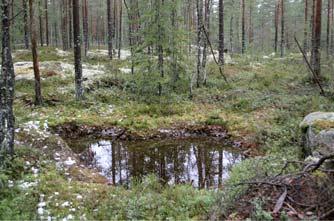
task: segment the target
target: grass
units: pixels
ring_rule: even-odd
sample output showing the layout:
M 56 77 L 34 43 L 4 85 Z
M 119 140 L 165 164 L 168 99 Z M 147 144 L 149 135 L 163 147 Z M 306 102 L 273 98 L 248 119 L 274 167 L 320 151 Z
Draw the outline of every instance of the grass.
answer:
M 193 189 L 188 186 L 163 187 L 151 176 L 141 183 L 134 183 L 130 190 L 119 187 L 115 188 L 103 185 L 74 182 L 69 182 L 62 173 L 55 169 L 55 165 L 41 166 L 40 184 L 25 196 L 22 191 L 8 191 L 12 195 L 1 195 L 0 211 L 10 211 L 0 216 L 2 220 L 10 217 L 25 219 L 36 219 L 36 204 L 41 192 L 51 199 L 47 206 L 50 212 L 61 218 L 71 213 L 76 219 L 85 214 L 88 219 L 186 219 L 202 219 L 211 213 L 211 208 L 218 207 L 229 208 L 234 199 L 242 193 L 242 189 L 233 189 L 234 184 L 243 180 L 251 179 L 256 176 L 275 172 L 288 159 L 297 159 L 300 155 L 300 131 L 299 124 L 305 115 L 315 111 L 332 111 L 334 106 L 332 98 L 320 96 L 318 88 L 311 83 L 309 74 L 300 57 L 293 55 L 286 59 L 271 58 L 266 60 L 243 57 L 234 58 L 237 64 L 225 66 L 225 73 L 228 77 L 230 84 L 225 84 L 214 64 L 208 66 L 208 81 L 205 87 L 193 88 L 193 98 L 189 99 L 187 81 L 181 81 L 178 88 L 174 90 L 167 87 L 168 79 L 164 84 L 167 89 L 161 97 L 156 96 L 155 76 L 152 81 L 145 77 L 122 74 L 117 68 L 129 66 L 128 61 L 84 60 L 88 63 L 106 65 L 107 75 L 95 80 L 87 85 L 86 99 L 79 103 L 74 100 L 73 76 L 62 78 L 56 76 L 44 79 L 42 83 L 43 95 L 45 102 L 40 108 L 32 105 L 34 92 L 33 81 L 23 80 L 17 82 L 16 87 L 15 114 L 18 126 L 31 120 L 43 122 L 47 121 L 50 126 L 56 126 L 71 122 L 79 125 L 98 126 L 119 126 L 143 135 L 148 134 L 158 129 L 192 124 L 203 125 L 221 125 L 226 127 L 233 138 L 261 149 L 265 156 L 244 161 L 233 169 L 230 180 L 226 185 L 227 192 L 216 194 L 210 191 Z M 325 61 L 322 73 L 327 81 L 325 87 L 330 92 L 333 84 L 332 66 Z M 52 49 L 42 49 L 41 60 L 61 60 L 72 61 L 55 56 Z M 15 207 L 26 200 L 28 195 L 35 204 L 34 209 Z M 74 211 L 56 206 L 54 202 L 60 204 L 72 200 Z M 77 194 L 85 195 L 84 201 L 75 201 Z M 31 58 L 22 55 L 15 57 L 17 61 Z M 17 214 L 19 210 L 25 211 L 21 217 Z M 60 192 L 59 196 L 54 196 L 54 192 Z M 142 90 L 143 86 L 147 86 L 146 91 Z M 261 65 L 252 65 L 252 63 L 261 63 Z M 23 179 L 23 176 L 15 179 Z

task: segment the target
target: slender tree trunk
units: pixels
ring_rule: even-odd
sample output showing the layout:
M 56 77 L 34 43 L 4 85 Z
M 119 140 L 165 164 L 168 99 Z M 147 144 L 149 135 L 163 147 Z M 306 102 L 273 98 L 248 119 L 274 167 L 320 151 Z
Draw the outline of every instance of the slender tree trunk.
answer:
M 219 62 L 222 67 L 224 64 L 224 47 L 225 49 L 224 40 L 224 0 L 219 0 Z M 232 35 L 231 32 L 230 35 Z
M 198 88 L 200 87 L 200 83 L 202 76 L 203 71 L 202 68 L 201 60 L 203 41 L 202 35 L 203 21 L 203 1 L 201 0 L 196 0 L 197 16 L 197 71 L 196 84 Z
M 55 19 L 54 22 L 54 40 L 53 44 L 54 43 L 57 48 L 58 46 L 58 19 Z M 58 11 L 56 7 L 56 3 L 54 2 L 57 0 L 53 0 L 52 2 L 53 6 L 53 9 L 57 16 L 58 16 Z
M 322 0 L 314 0 L 314 9 L 315 7 L 314 14 L 315 12 L 313 19 L 314 19 L 313 24 L 313 34 L 314 40 L 313 38 L 312 52 L 312 56 L 311 56 L 313 59 L 311 63 L 312 63 L 312 67 L 319 80 L 321 80 L 321 68 L 320 64 L 321 58 L 321 54 L 320 50 L 321 44 L 321 26 L 322 20 L 321 22 L 322 4 Z
M 305 53 L 308 49 L 308 1 L 310 0 L 304 0 L 304 39 L 303 46 Z
M 253 3 L 251 0 L 249 3 L 249 28 L 248 32 L 249 30 L 248 36 L 249 34 L 249 45 L 253 44 L 254 38 L 253 22 Z
M 68 34 L 69 40 L 69 47 L 71 50 L 72 46 L 73 38 L 72 27 L 73 29 L 72 22 L 72 10 L 73 12 L 72 7 L 73 7 L 72 2 L 73 1 L 69 0 L 68 3 L 68 16 L 67 16 L 69 20 L 68 23 L 68 27 L 69 33 L 68 31 L 69 36 Z M 80 21 L 78 24 L 80 25 Z
M 84 91 L 83 90 L 83 84 L 82 86 L 83 80 L 82 73 L 81 52 L 81 48 L 80 19 L 79 13 L 80 9 L 79 0 L 73 0 L 72 9 L 73 7 L 73 31 L 74 47 L 75 67 L 75 78 L 76 98 L 78 100 L 82 100 Z
M 63 50 L 66 51 L 68 50 L 68 35 L 67 28 L 68 24 L 67 11 L 67 0 L 62 0 L 61 8 L 62 10 L 62 38 Z M 72 0 L 68 0 L 70 1 Z
M 241 10 L 242 30 L 242 54 L 244 54 L 246 49 L 245 28 L 245 0 L 241 0 Z
M 110 59 L 114 58 L 113 57 L 113 24 L 114 24 L 113 22 L 111 10 L 111 0 L 107 0 L 107 12 L 108 28 L 108 54 Z
M 175 0 L 172 0 L 173 7 L 172 5 L 171 21 L 173 29 L 173 33 L 171 33 L 171 42 L 172 60 L 172 68 L 173 84 L 174 82 L 173 86 L 174 90 L 176 88 L 175 83 L 176 82 L 179 80 L 179 75 L 177 65 L 176 39 L 177 25 L 177 20 L 176 22 L 177 16 L 177 8 Z M 206 55 L 203 54 L 203 58 L 204 60 L 204 55 L 206 58 Z
M 84 55 L 87 56 L 89 43 L 88 32 L 88 13 L 87 0 L 82 0 L 82 14 L 83 20 L 82 18 L 83 24 L 83 29 L 84 45 Z
M 162 43 L 163 39 L 163 32 L 161 22 L 161 7 L 163 3 L 163 0 L 157 0 L 156 11 L 156 21 L 158 25 L 158 43 L 157 47 L 158 57 L 158 67 L 161 77 L 164 78 L 164 66 L 163 47 Z
M 280 6 L 281 12 L 281 42 L 280 46 L 281 56 L 282 57 L 284 56 L 285 44 L 285 17 L 284 13 L 285 9 L 284 4 L 284 0 L 281 0 L 281 8 Z
M 278 31 L 279 15 L 280 7 L 279 0 L 278 1 L 276 4 L 275 9 L 275 25 L 274 23 L 275 29 L 274 44 L 274 49 L 276 54 L 278 51 Z
M 327 25 L 326 42 L 326 52 L 328 58 L 330 54 L 330 34 L 332 26 L 331 19 L 331 4 L 332 0 L 326 0 L 328 1 L 327 10 Z
M 39 20 L 39 26 L 40 40 L 40 44 L 42 48 L 44 45 L 44 35 L 43 24 L 42 15 L 41 4 L 41 0 L 38 0 L 38 4 Z
M 233 41 L 234 35 L 233 28 L 234 14 L 232 14 L 230 18 L 230 32 L 229 30 L 230 38 L 230 50 L 232 54 L 234 51 L 234 43 L 233 45 L 234 39 Z
M 45 23 L 46 39 L 46 45 L 49 46 L 49 25 L 48 10 L 48 0 L 45 0 Z
M 0 72 L 0 161 L 1 165 L 3 161 L 2 153 L 9 154 L 12 156 L 14 155 L 14 124 L 15 122 L 13 110 L 14 90 L 15 77 L 11 51 L 10 38 L 10 0 L 2 0 L 2 39 L 2 69 Z
M 331 43 L 330 44 L 330 52 L 333 57 L 334 55 L 334 26 L 333 28 L 334 20 L 334 0 L 331 0 L 331 10 L 330 15 L 331 25 L 332 23 L 331 27 L 330 36 L 331 34 L 330 39 Z
M 120 6 L 119 15 L 119 28 L 118 39 L 119 37 L 118 44 L 118 59 L 122 58 L 121 57 L 122 40 L 122 27 L 123 21 L 122 23 L 123 19 L 123 7 L 122 0 L 120 0 L 119 8 Z
M 210 26 L 211 4 L 211 0 L 205 0 L 205 4 L 204 9 L 205 9 L 204 20 L 204 26 L 207 31 L 208 38 L 210 38 Z M 207 59 L 208 41 L 210 39 L 205 39 L 207 40 L 203 40 L 203 52 L 202 61 L 203 79 L 203 84 L 206 85 L 207 79 L 207 70 L 206 72 Z
M 23 6 L 23 10 L 24 16 L 23 14 L 24 22 L 24 41 L 25 49 L 29 49 L 29 25 L 28 14 L 27 1 L 25 0 L 22 1 L 23 5 L 21 6 Z
M 41 83 L 39 66 L 39 62 L 37 46 L 37 35 L 35 19 L 35 10 L 34 0 L 29 0 L 30 18 L 30 27 L 31 39 L 32 49 L 33 63 L 35 82 L 35 104 L 37 105 L 41 105 L 42 103 Z

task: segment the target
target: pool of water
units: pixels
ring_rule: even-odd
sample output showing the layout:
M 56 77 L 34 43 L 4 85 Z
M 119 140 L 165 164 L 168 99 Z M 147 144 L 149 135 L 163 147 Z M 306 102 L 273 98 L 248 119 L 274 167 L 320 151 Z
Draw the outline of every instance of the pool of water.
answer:
M 221 143 L 212 139 L 201 138 L 199 139 L 172 139 L 157 141 L 144 141 L 128 142 L 98 139 L 81 139 L 68 141 L 69 145 L 75 152 L 79 154 L 84 164 L 89 167 L 98 169 L 102 175 L 108 178 L 112 184 L 119 185 L 129 185 L 131 179 L 135 178 L 139 179 L 144 176 L 150 174 L 155 174 L 163 183 L 170 184 L 177 184 L 184 183 L 191 184 L 195 187 L 204 188 L 219 188 L 227 178 L 232 166 L 242 160 L 243 156 L 232 147 L 228 147 Z

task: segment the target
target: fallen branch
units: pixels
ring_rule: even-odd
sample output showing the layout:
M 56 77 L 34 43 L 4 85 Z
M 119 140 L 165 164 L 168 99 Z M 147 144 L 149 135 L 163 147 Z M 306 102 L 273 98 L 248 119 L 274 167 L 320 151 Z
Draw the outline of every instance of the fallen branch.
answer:
M 223 72 L 223 69 L 221 64 L 220 64 L 215 56 L 215 54 L 210 40 L 207 32 L 204 26 L 201 26 L 201 30 L 202 28 L 205 35 L 206 39 L 208 43 L 212 54 L 215 62 L 219 68 L 220 73 L 223 77 L 226 83 L 228 83 L 227 78 Z
M 334 154 L 330 154 L 332 155 L 328 155 L 321 158 L 317 163 L 313 163 L 306 166 L 303 170 L 303 172 L 313 172 L 320 168 L 324 162 L 330 159 L 334 159 Z M 314 168 L 311 168 L 312 167 Z
M 309 62 L 306 55 L 297 39 L 295 35 L 294 38 L 294 39 L 297 44 L 298 47 L 300 51 L 303 55 L 303 57 L 309 69 L 313 75 L 313 77 L 315 81 L 318 85 L 321 91 L 321 94 L 324 95 L 325 95 L 324 89 L 323 88 L 317 75 L 314 71 Z

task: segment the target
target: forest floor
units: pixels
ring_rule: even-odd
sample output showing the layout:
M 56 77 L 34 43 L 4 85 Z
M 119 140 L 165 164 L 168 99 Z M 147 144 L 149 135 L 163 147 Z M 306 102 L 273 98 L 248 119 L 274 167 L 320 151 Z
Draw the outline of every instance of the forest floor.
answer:
M 89 57 L 83 60 L 86 92 L 84 102 L 77 102 L 74 98 L 74 79 L 71 54 L 49 48 L 42 48 L 40 53 L 42 65 L 42 92 L 45 103 L 37 108 L 34 104 L 34 84 L 30 76 L 32 69 L 26 62 L 31 60 L 29 52 L 17 51 L 14 58 L 16 65 L 17 72 L 15 110 L 17 128 L 16 157 L 14 163 L 7 165 L 15 171 L 1 173 L 0 186 L 4 187 L 0 192 L 0 219 L 72 218 L 103 219 L 203 219 L 227 216 L 238 218 L 238 208 L 233 208 L 233 202 L 245 188 L 232 188 L 233 184 L 265 174 L 274 174 L 284 166 L 284 162 L 289 159 L 298 160 L 301 153 L 299 124 L 306 115 L 312 112 L 333 110 L 333 98 L 321 96 L 318 89 L 312 82 L 308 71 L 300 54 L 291 54 L 282 59 L 275 56 L 232 56 L 234 63 L 226 65 L 225 72 L 229 80 L 229 84 L 225 83 L 213 62 L 208 65 L 208 81 L 205 87 L 193 88 L 193 97 L 189 99 L 188 89 L 184 89 L 183 93 L 167 91 L 160 97 L 150 93 L 156 89 L 140 91 L 139 87 L 153 87 L 144 79 L 132 76 L 129 72 L 128 52 L 124 51 L 121 60 L 111 61 L 100 51 L 96 57 L 93 51 Z M 132 139 L 156 138 L 161 130 L 190 130 L 203 132 L 214 126 L 213 134 L 227 131 L 230 138 L 249 158 L 234 167 L 224 190 L 198 190 L 186 185 L 178 185 L 174 187 L 162 186 L 152 175 L 128 189 L 106 185 L 106 180 L 96 172 L 73 165 L 76 161 L 76 157 L 61 138 L 56 133 L 65 133 L 69 136 L 80 136 L 109 129 L 126 131 Z M 323 73 L 328 83 L 324 87 L 329 91 L 333 86 L 333 77 L 330 72 L 333 68 L 333 63 L 323 63 Z M 248 216 L 259 207 L 258 198 L 254 196 L 254 208 L 248 208 Z

